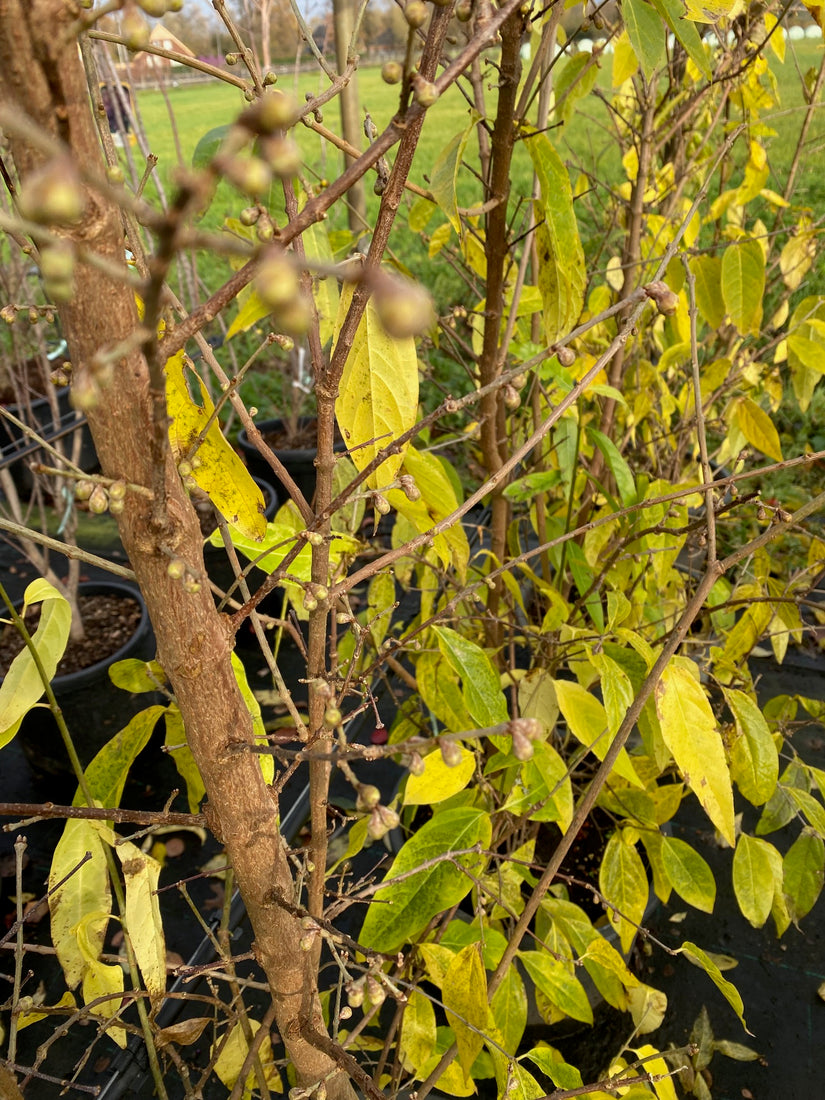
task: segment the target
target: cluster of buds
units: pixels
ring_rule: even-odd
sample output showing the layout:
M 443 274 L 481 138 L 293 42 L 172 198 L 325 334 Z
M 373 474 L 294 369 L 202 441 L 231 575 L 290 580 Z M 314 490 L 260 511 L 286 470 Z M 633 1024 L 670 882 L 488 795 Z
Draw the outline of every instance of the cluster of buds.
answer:
M 100 483 L 87 479 L 82 479 L 77 481 L 75 488 L 75 500 L 86 503 L 90 512 L 100 515 L 108 511 L 115 515 L 121 514 L 124 509 L 127 486 L 123 480 L 117 480 L 106 486 Z
M 530 718 L 516 718 L 509 721 L 507 731 L 511 737 L 512 753 L 518 760 L 523 761 L 531 759 L 534 753 L 533 742 L 541 737 L 543 732 L 543 725 L 538 719 Z
M 176 13 L 182 10 L 183 0 L 137 0 L 138 6 L 148 15 L 154 18 L 159 18 L 169 13 Z
M 201 590 L 201 584 L 195 571 L 190 568 L 182 558 L 178 557 L 172 557 L 167 566 L 167 573 L 172 579 L 181 581 L 185 592 L 191 594 L 195 594 Z
M 679 297 L 674 291 L 670 289 L 664 281 L 658 280 L 645 285 L 644 290 L 645 295 L 654 302 L 659 312 L 665 316 L 671 316 L 677 312 L 679 305 Z
M 370 973 L 348 983 L 345 988 L 349 1004 L 352 1008 L 358 1008 L 362 1006 L 366 997 L 372 1006 L 379 1006 L 385 1001 L 387 992 L 385 987 L 374 974 Z
M 66 302 L 72 298 L 74 291 L 74 275 L 75 257 L 72 249 L 65 241 L 41 248 L 39 264 L 43 280 L 45 292 L 50 299 L 56 302 Z
M 63 388 L 71 383 L 73 369 L 71 362 L 65 361 L 56 366 L 50 373 L 50 382 L 57 388 Z
M 408 474 L 401 474 L 398 479 L 399 485 L 409 501 L 414 502 L 418 501 L 421 497 L 421 492 L 412 476 Z
M 374 840 L 381 840 L 399 825 L 399 816 L 397 812 L 381 804 L 381 792 L 377 787 L 371 784 L 359 784 L 357 788 L 356 806 L 357 812 L 369 814 L 367 829 L 368 835 Z
M 22 315 L 32 325 L 37 323 L 41 318 L 51 324 L 55 319 L 55 312 L 52 306 L 24 306 L 8 303 L 0 309 L 0 317 L 6 324 L 11 325 Z
M 300 948 L 303 952 L 308 952 L 312 950 L 321 931 L 321 929 L 317 922 L 310 916 L 304 916 L 301 921 L 302 935 L 299 942 Z
M 301 289 L 298 272 L 281 249 L 273 249 L 266 254 L 260 266 L 255 281 L 255 288 L 259 296 L 272 313 L 279 327 L 294 335 L 300 335 L 308 328 L 311 318 L 311 306 Z
M 319 605 L 327 600 L 329 596 L 329 592 L 326 586 L 313 582 L 306 583 L 303 601 L 303 608 L 309 612 L 316 610 Z

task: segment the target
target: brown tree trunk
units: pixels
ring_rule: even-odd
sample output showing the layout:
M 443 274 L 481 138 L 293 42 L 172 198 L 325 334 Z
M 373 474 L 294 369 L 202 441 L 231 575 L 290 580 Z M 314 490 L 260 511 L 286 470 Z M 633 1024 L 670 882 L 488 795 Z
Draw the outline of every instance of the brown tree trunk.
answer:
M 278 808 L 263 779 L 257 756 L 242 750 L 252 742 L 251 720 L 236 684 L 229 659 L 233 641 L 206 585 L 189 595 L 166 571 L 171 552 L 201 574 L 204 570 L 198 522 L 167 449 L 164 476 L 168 504 L 163 522 L 152 523 L 151 505 L 144 497 L 128 493 L 125 511 L 119 518 L 120 533 L 147 603 L 157 639 L 159 658 L 172 684 L 184 719 L 188 741 L 204 780 L 215 830 L 225 845 L 255 933 L 257 949 L 276 1004 L 278 1028 L 302 1085 L 327 1078 L 327 1092 L 336 1100 L 347 1100 L 354 1095 L 348 1080 L 330 1056 L 309 1045 L 300 1033 L 309 1022 L 316 1031 L 324 1032 L 316 981 L 307 953 L 300 950 L 301 923 L 279 904 L 280 898 L 293 902 L 293 882 L 278 825 Z M 67 0 L 0 0 L 0 103 L 14 121 L 29 117 L 42 132 L 64 143 L 83 170 L 103 167 L 73 29 L 81 8 Z M 152 405 L 147 364 L 138 351 L 117 361 L 113 380 L 87 415 L 104 474 L 148 486 L 155 484 L 148 441 L 152 435 Z M 75 295 L 60 311 L 76 377 L 81 382 L 97 352 L 115 347 L 133 334 L 138 322 L 133 292 L 85 263 L 77 266 Z M 118 209 L 87 188 L 83 221 L 65 235 L 117 266 L 124 263 L 124 241 Z M 48 159 L 22 128 L 11 141 L 16 168 L 22 180 Z

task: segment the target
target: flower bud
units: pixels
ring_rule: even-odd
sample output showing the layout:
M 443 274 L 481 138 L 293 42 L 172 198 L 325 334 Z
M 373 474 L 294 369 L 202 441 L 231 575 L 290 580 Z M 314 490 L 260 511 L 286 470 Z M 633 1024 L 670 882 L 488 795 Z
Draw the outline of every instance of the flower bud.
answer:
M 171 559 L 167 566 L 167 574 L 173 579 L 178 580 L 183 578 L 186 572 L 186 564 L 184 560 L 176 557 Z
M 125 509 L 125 501 L 122 499 L 114 499 L 110 498 L 109 503 L 109 512 L 113 515 L 119 515 L 123 513 Z
M 148 15 L 154 18 L 159 18 L 167 13 L 170 5 L 167 4 L 167 0 L 137 0 L 139 7 Z
M 225 178 L 236 187 L 252 197 L 256 197 L 267 192 L 271 184 L 272 174 L 269 164 L 260 158 L 251 156 L 249 157 L 223 157 L 217 158 L 216 163 Z
M 379 493 L 371 493 L 371 500 L 374 507 L 377 512 L 382 515 L 386 515 L 390 513 L 391 509 L 390 503 Z
M 454 767 L 459 765 L 462 760 L 462 751 L 460 745 L 456 742 L 452 740 L 444 738 L 439 738 L 438 743 L 444 763 L 447 767 Z
M 677 312 L 679 305 L 678 295 L 671 290 L 664 281 L 658 280 L 647 284 L 644 288 L 645 295 L 653 301 L 662 315 L 669 316 Z
M 225 55 L 225 60 L 227 65 L 232 66 L 237 65 L 240 60 L 240 54 L 236 52 L 230 52 Z
M 281 178 L 288 178 L 296 176 L 300 172 L 303 162 L 301 152 L 296 142 L 290 137 L 271 137 L 266 140 L 262 147 L 263 152 L 269 165 L 274 173 Z
M 299 113 L 299 107 L 297 102 L 292 96 L 278 90 L 267 94 L 260 99 L 257 109 L 257 123 L 262 133 L 269 133 L 273 131 L 286 129 L 294 123 Z
M 187 573 L 183 580 L 183 587 L 185 592 L 193 595 L 198 593 L 201 589 L 201 583 L 193 574 Z
M 418 501 L 421 497 L 421 492 L 412 476 L 408 474 L 403 474 L 399 476 L 399 483 L 407 498 L 412 502 Z
M 141 13 L 135 7 L 127 7 L 123 12 L 120 19 L 120 33 L 127 47 L 134 51 L 139 51 L 149 43 L 150 33 L 149 25 Z
M 455 17 L 461 22 L 468 22 L 472 15 L 472 0 L 459 0 L 455 9 Z
M 439 97 L 439 93 L 435 84 L 419 78 L 415 85 L 414 94 L 414 98 L 417 103 L 423 107 L 429 108 L 436 102 Z
M 324 722 L 326 726 L 332 729 L 340 725 L 342 718 L 342 713 L 339 707 L 330 706 L 325 709 L 324 716 Z
M 95 483 L 84 479 L 77 482 L 75 488 L 75 499 L 79 501 L 86 501 L 90 498 L 95 487 Z
M 423 758 L 417 751 L 413 751 L 408 758 L 407 768 L 411 774 L 418 777 L 424 774 L 425 768 L 425 763 Z
M 240 213 L 239 219 L 243 225 L 249 227 L 255 224 L 259 219 L 261 212 L 260 208 L 256 206 L 252 206 L 243 209 Z
M 67 157 L 58 157 L 31 174 L 24 182 L 19 201 L 20 210 L 23 217 L 40 224 L 75 224 L 81 220 L 85 204 L 82 188 L 75 166 Z
M 369 784 L 360 784 L 357 791 L 356 809 L 360 812 L 364 813 L 375 808 L 379 805 L 381 796 L 380 790 L 376 786 Z
M 89 510 L 95 514 L 102 514 L 107 511 L 109 504 L 108 495 L 105 489 L 100 485 L 95 485 L 88 499 Z
M 519 408 L 521 403 L 521 399 L 517 389 L 513 385 L 507 384 L 503 389 L 503 400 L 506 408 L 513 410 Z
M 513 755 L 520 761 L 526 761 L 532 758 L 534 752 L 532 742 L 527 738 L 523 732 L 513 729 L 511 733 L 512 749 Z
M 576 352 L 571 348 L 566 346 L 559 348 L 556 352 L 556 356 L 560 364 L 564 367 L 568 368 L 572 366 L 576 359 Z
M 403 67 L 398 61 L 388 61 L 383 66 L 381 72 L 382 80 L 389 85 L 394 85 L 399 83 L 403 78 Z
M 304 610 L 311 612 L 316 610 L 318 606 L 318 600 L 308 592 L 304 596 L 302 603 Z
M 125 498 L 127 489 L 125 481 L 121 480 L 117 480 L 110 485 L 108 490 L 109 494 L 110 502 L 117 500 L 121 501 Z
M 299 291 L 299 281 L 296 271 L 281 252 L 273 252 L 263 260 L 255 280 L 256 289 L 263 302 L 273 311 L 282 309 L 297 298 Z
M 375 308 L 383 327 L 390 336 L 400 339 L 421 334 L 431 328 L 436 318 L 431 297 L 423 287 L 410 281 L 388 276 L 380 281 L 376 289 L 374 300 Z
M 306 534 L 306 539 L 312 546 L 317 547 L 322 545 L 324 541 L 323 535 L 319 532 L 315 531 L 308 531 Z
M 371 974 L 366 977 L 366 992 L 372 1005 L 376 1006 L 382 1004 L 386 998 L 386 991 L 383 985 Z
M 409 0 L 404 9 L 404 17 L 410 27 L 415 29 L 421 27 L 427 21 L 428 15 L 428 11 L 426 3 L 422 0 Z
M 0 317 L 6 324 L 10 325 L 14 323 L 17 315 L 17 311 L 14 306 L 7 304 L 0 309 Z
M 352 1008 L 358 1008 L 363 1004 L 364 1000 L 365 992 L 364 988 L 366 979 L 362 978 L 346 984 L 345 990 L 349 1004 Z

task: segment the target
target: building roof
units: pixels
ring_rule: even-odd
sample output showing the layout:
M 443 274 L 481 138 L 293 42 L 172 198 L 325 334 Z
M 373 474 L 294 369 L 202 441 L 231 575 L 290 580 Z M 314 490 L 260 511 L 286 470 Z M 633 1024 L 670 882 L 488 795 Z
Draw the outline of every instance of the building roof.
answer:
M 152 45 L 157 47 L 174 51 L 188 57 L 194 57 L 196 56 L 191 49 L 184 44 L 176 35 L 165 27 L 162 23 L 158 22 L 153 27 L 150 34 L 149 40 Z

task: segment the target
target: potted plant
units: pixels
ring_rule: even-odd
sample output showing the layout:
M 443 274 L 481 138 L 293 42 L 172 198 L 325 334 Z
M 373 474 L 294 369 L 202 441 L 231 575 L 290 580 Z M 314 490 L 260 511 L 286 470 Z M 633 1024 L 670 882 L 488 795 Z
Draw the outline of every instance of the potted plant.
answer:
M 159 664 L 129 669 L 130 682 L 148 689 L 163 673 L 174 698 L 132 727 L 134 747 L 163 709 L 169 747 L 182 752 L 192 810 L 207 791 L 206 822 L 222 842 L 249 915 L 273 1005 L 256 1018 L 213 996 L 196 1037 L 209 1033 L 186 1073 L 215 1071 L 228 1089 L 276 1089 L 287 1066 L 297 1099 L 402 1093 L 466 1095 L 491 1080 L 499 1097 L 617 1091 L 646 1097 L 693 1056 L 655 1045 L 666 1003 L 605 933 L 612 923 L 625 953 L 640 930 L 650 892 L 709 913 L 721 891 L 702 851 L 664 828 L 689 800 L 729 848 L 732 888 L 745 921 L 783 934 L 815 905 L 825 862 L 821 775 L 795 752 L 789 701 L 759 705 L 746 659 L 767 631 L 778 651 L 803 628 L 798 607 L 823 555 L 808 523 L 823 502 L 816 493 L 793 511 L 749 487 L 812 460 L 784 453 L 768 411 L 787 399 L 806 406 L 821 375 L 821 297 L 805 282 L 817 249 L 807 212 L 793 198 L 798 156 L 771 187 L 767 126 L 776 101 L 766 50 L 779 44 L 773 12 L 725 10 L 716 39 L 702 36 L 703 13 L 625 5 L 625 22 L 600 11 L 605 42 L 561 34 L 558 4 L 534 16 L 520 3 L 445 6 L 407 2 L 404 60 L 383 67 L 382 82 L 398 89 L 397 109 L 367 148 L 325 188 L 311 184 L 314 148 L 297 148 L 297 120 L 355 157 L 323 120 L 326 92 L 301 105 L 278 91 L 219 4 L 234 45 L 228 78 L 249 102 L 180 180 L 168 214 L 139 210 L 158 237 L 142 274 L 140 321 L 128 274 L 105 283 L 110 308 L 97 329 L 77 322 L 94 308 L 80 215 L 68 221 L 81 281 L 68 309 L 84 398 L 106 478 L 130 464 L 120 528 L 155 624 Z M 107 746 L 80 784 L 89 819 L 71 820 L 52 864 L 53 908 L 81 919 L 53 921 L 52 936 L 69 983 L 115 1043 L 140 1029 L 157 1091 L 182 1067 L 190 1031 L 157 1034 L 152 1021 L 165 996 L 159 866 L 112 830 L 121 788 L 106 778 L 116 748 Z M 316 486 L 311 498 L 287 480 L 291 499 L 266 523 L 255 487 L 223 437 L 205 373 L 248 427 L 253 417 L 202 328 L 249 286 L 229 329 L 256 311 L 281 338 L 306 337 L 316 408 Z M 561 1048 L 526 1032 L 527 978 L 544 1021 L 593 1020 L 581 973 L 626 1017 L 630 1039 L 587 1085 Z M 207 491 L 226 520 L 221 537 L 269 575 L 235 610 L 219 612 L 202 582 L 202 536 L 190 498 Z M 176 240 L 231 255 L 238 270 L 188 313 L 164 285 Z M 373 171 L 379 196 L 367 258 L 331 265 L 338 199 Z M 255 616 L 275 588 L 307 623 L 299 699 Z M 122 248 L 120 209 L 106 185 L 76 167 L 98 151 L 89 116 L 76 110 L 74 201 L 101 202 L 101 238 Z M 582 871 L 566 864 L 572 843 L 596 810 L 610 822 L 589 890 L 604 917 L 586 913 L 569 892 Z M 230 642 L 251 620 L 281 713 L 268 730 Z M 617 135 L 613 173 L 602 187 L 585 138 L 573 152 L 558 140 L 587 107 Z M 747 1009 L 717 960 L 687 936 L 669 950 L 672 966 L 697 965 L 744 1026 Z M 299 770 L 310 778 L 306 847 L 286 850 L 278 799 Z M 255 233 L 182 229 L 221 184 Z M 104 955 L 105 929 L 119 888 L 132 941 L 131 993 Z M 346 860 L 401 827 L 408 830 L 382 881 L 351 881 Z M 350 786 L 355 812 L 342 860 L 329 860 L 331 771 Z M 54 222 L 55 164 L 43 156 L 27 175 L 43 225 Z M 404 272 L 426 266 L 461 272 L 434 302 Z M 407 774 L 394 798 L 370 779 L 370 763 L 393 756 Z M 116 386 L 85 367 L 101 349 L 117 361 Z M 71 873 L 79 849 L 92 852 L 93 890 Z M 794 840 L 784 853 L 765 830 L 775 820 L 793 824 Z M 474 543 L 462 522 L 483 501 L 490 517 Z M 369 539 L 370 522 L 393 516 L 389 546 Z M 54 71 L 82 83 L 73 47 Z M 421 127 L 430 110 L 440 122 L 428 156 Z M 120 44 L 142 43 L 131 6 Z M 27 133 L 3 115 L 26 165 Z M 335 316 L 325 314 L 326 281 L 336 279 Z M 759 827 L 737 817 L 744 800 L 762 816 Z M 537 34 L 529 65 L 521 57 L 528 29 Z M 800 114 L 810 121 L 814 97 L 806 86 Z M 223 955 L 234 994 L 237 959 Z M 336 424 L 349 455 L 335 454 Z M 186 356 L 195 339 L 204 362 Z

